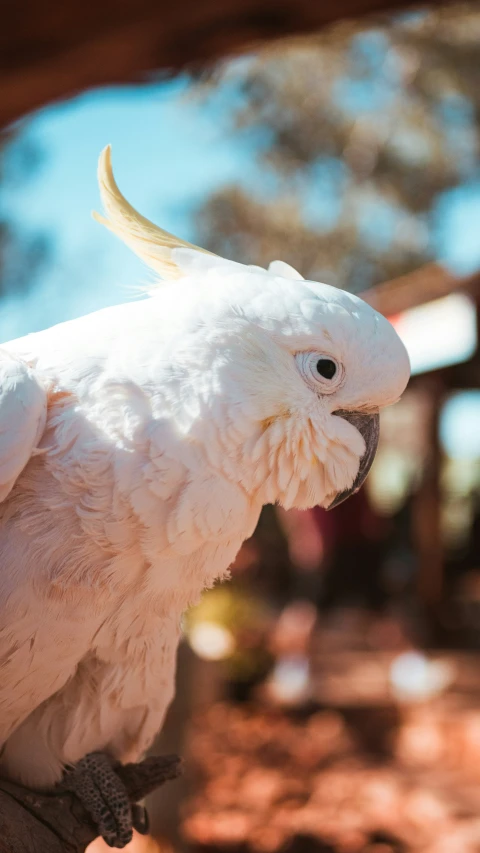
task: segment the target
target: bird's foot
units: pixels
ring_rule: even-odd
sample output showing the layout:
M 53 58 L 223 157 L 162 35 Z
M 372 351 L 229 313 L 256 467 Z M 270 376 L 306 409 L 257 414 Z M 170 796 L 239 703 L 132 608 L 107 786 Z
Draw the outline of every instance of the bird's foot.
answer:
M 60 787 L 75 794 L 91 817 L 98 829 L 99 834 L 110 847 L 123 848 L 132 840 L 132 827 L 144 835 L 148 830 L 148 819 L 146 811 L 142 806 L 131 805 L 126 787 L 117 772 L 120 764 L 104 753 L 96 752 L 89 754 L 73 767 L 66 770 Z

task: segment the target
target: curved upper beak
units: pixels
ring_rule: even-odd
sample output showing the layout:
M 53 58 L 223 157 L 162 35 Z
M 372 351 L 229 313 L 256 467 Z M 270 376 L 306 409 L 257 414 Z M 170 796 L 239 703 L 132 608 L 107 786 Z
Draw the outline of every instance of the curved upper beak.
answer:
M 361 488 L 369 472 L 375 457 L 378 445 L 379 437 L 379 414 L 366 414 L 358 412 L 336 411 L 335 415 L 343 418 L 353 425 L 361 434 L 364 439 L 366 447 L 365 453 L 361 459 L 358 473 L 351 487 L 344 491 L 339 493 L 327 507 L 328 510 L 332 509 L 342 503 Z

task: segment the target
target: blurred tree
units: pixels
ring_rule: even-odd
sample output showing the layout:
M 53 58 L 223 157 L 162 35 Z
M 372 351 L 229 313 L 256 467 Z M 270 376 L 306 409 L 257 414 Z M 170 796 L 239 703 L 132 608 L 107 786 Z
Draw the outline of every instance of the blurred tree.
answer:
M 262 172 L 255 187 L 241 184 L 225 187 L 211 197 L 198 213 L 199 242 L 210 249 L 231 258 L 264 265 L 278 257 L 291 263 L 304 275 L 357 291 L 412 270 L 434 257 L 431 231 L 434 205 L 441 193 L 473 177 L 478 167 L 480 92 L 480 5 L 476 3 L 405 15 L 365 30 L 356 25 L 344 26 L 287 45 L 270 47 L 244 63 L 226 66 L 205 82 L 228 80 L 235 87 L 239 106 L 235 114 L 238 127 L 256 130 Z
M 1 189 L 8 184 L 16 186 L 21 181 L 25 180 L 37 167 L 41 156 L 38 150 L 30 145 L 26 136 L 20 143 L 14 131 L 5 131 L 0 134 L 0 298 L 12 293 L 24 290 L 32 284 L 41 264 L 45 257 L 48 249 L 46 236 L 40 233 L 32 234 L 27 232 L 9 216 L 9 211 L 2 206 Z

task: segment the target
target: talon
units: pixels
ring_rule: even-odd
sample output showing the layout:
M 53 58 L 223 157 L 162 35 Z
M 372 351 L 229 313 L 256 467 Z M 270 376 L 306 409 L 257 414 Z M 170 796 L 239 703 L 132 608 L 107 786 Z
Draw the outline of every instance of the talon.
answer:
M 72 768 L 66 770 L 60 787 L 73 792 L 91 816 L 101 836 L 109 847 L 124 848 L 133 838 L 132 811 L 126 789 L 115 770 L 119 765 L 104 753 L 97 752 L 88 755 Z
M 132 806 L 132 823 L 135 830 L 142 835 L 148 835 L 150 824 L 148 812 L 146 808 L 138 804 Z

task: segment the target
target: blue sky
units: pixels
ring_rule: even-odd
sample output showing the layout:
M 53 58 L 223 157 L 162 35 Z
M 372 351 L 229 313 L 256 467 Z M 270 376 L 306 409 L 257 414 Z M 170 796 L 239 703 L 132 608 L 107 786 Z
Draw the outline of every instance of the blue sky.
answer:
M 443 409 L 440 425 L 440 436 L 445 452 L 453 458 L 465 459 L 480 458 L 480 390 L 475 390 L 453 394 Z
M 91 218 L 91 210 L 99 208 L 96 168 L 99 152 L 111 142 L 115 172 L 123 192 L 143 214 L 187 239 L 194 238 L 193 212 L 213 189 L 240 176 L 244 182 L 253 181 L 256 170 L 252 150 L 254 143 L 251 135 L 230 133 L 224 93 L 204 104 L 188 95 L 186 79 L 181 78 L 167 83 L 146 86 L 101 90 L 41 111 L 29 120 L 15 145 L 27 140 L 41 155 L 40 166 L 24 184 L 3 187 L 0 203 L 8 212 L 9 219 L 34 233 L 40 230 L 52 237 L 52 254 L 31 291 L 3 302 L 0 314 L 0 340 L 6 340 L 129 298 L 132 287 L 149 279 L 146 270 L 129 251 Z

